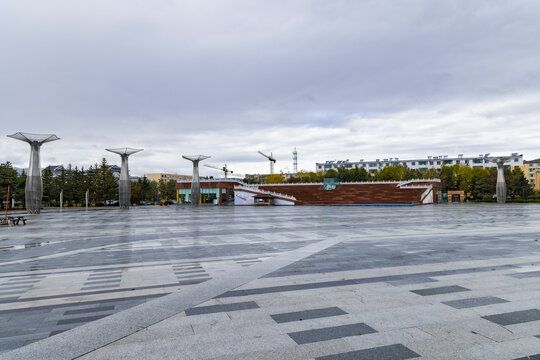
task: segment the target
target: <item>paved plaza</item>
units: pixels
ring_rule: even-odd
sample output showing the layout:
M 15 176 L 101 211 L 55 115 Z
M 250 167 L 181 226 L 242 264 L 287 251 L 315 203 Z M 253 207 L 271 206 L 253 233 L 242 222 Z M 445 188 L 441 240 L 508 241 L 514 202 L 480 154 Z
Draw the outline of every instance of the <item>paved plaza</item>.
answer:
M 259 207 L 205 206 L 196 209 L 182 206 L 92 210 L 44 210 L 41 215 L 30 216 L 27 226 L 0 228 L 0 359 L 299 359 L 341 360 L 350 359 L 540 359 L 540 207 L 536 204 L 469 204 L 465 205 L 432 205 L 408 207 L 334 206 Z

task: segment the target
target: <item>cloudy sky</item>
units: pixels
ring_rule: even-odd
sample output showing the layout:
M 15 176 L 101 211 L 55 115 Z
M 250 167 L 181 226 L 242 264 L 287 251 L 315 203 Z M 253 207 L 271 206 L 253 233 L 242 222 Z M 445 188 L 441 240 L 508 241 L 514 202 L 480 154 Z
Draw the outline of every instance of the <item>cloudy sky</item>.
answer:
M 27 167 L 28 145 L 4 136 L 15 132 L 54 133 L 63 139 L 43 146 L 42 165 L 68 163 L 86 167 L 105 156 L 110 163 L 118 163 L 119 156 L 105 152 L 106 147 L 138 147 L 146 149 L 129 160 L 133 175 L 155 172 L 190 173 L 190 165 L 180 154 L 211 154 L 208 164 L 221 165 L 225 163 L 236 173 L 268 172 L 268 163 L 256 151 L 272 152 L 277 159 L 276 170 L 292 171 L 292 149 L 297 146 L 300 169 L 313 170 L 317 161 L 340 159 L 408 158 L 435 155 L 523 153 L 526 159 L 540 158 L 540 1 L 431 1 L 334 1 L 172 1 L 106 0 L 80 1 L 4 0 L 0 2 L 0 162 L 11 161 L 15 166 Z M 220 175 L 215 171 L 202 167 L 204 175 Z

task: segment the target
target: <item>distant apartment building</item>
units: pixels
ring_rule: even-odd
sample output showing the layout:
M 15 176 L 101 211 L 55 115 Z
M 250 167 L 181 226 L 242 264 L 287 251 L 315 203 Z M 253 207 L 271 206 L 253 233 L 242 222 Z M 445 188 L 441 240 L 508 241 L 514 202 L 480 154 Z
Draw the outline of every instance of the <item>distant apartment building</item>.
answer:
M 316 163 L 316 170 L 326 172 L 331 169 L 337 170 L 339 168 L 343 167 L 347 169 L 360 168 L 364 168 L 370 173 L 374 173 L 387 166 L 394 166 L 401 165 L 406 166 L 411 169 L 417 169 L 421 171 L 429 169 L 439 169 L 443 166 L 462 165 L 467 165 L 474 168 L 478 167 L 487 168 L 496 167 L 496 164 L 489 160 L 491 154 L 481 154 L 477 156 L 465 157 L 461 153 L 456 157 L 448 157 L 447 155 L 429 156 L 422 158 L 404 160 L 397 158 L 393 158 L 377 159 L 373 161 L 365 161 L 361 158 L 359 161 L 341 160 L 327 161 L 323 163 Z M 511 158 L 505 166 L 509 169 L 516 167 L 523 168 L 524 163 L 522 154 L 512 153 Z
M 540 158 L 534 160 L 524 161 L 523 168 L 524 175 L 525 177 L 529 182 L 536 190 L 540 190 L 540 181 L 539 183 L 540 175 Z
M 162 180 L 165 182 L 169 182 L 171 180 L 179 181 L 186 180 L 191 180 L 193 176 L 187 175 L 174 174 L 158 173 L 151 173 L 146 175 L 146 178 L 152 181 L 154 181 L 158 182 Z

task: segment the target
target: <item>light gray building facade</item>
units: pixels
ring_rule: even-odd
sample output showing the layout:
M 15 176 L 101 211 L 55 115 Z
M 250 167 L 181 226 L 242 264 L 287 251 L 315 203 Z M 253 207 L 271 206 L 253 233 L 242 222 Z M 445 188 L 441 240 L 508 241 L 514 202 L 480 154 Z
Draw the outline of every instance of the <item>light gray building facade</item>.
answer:
M 460 154 L 456 157 L 448 157 L 447 155 L 429 156 L 425 158 L 409 159 L 389 158 L 366 161 L 362 159 L 358 161 L 340 160 L 327 161 L 323 163 L 316 163 L 316 171 L 321 171 L 326 172 L 331 169 L 337 170 L 339 168 L 343 167 L 347 169 L 359 168 L 363 168 L 370 173 L 374 173 L 382 169 L 387 166 L 394 166 L 401 165 L 406 166 L 411 169 L 417 169 L 421 171 L 429 169 L 439 169 L 443 166 L 462 165 L 467 165 L 473 168 L 478 167 L 486 168 L 497 167 L 489 153 L 487 154 L 480 154 L 477 156 L 470 156 L 466 157 Z M 505 168 L 512 169 L 516 166 L 523 167 L 523 154 L 513 153 L 508 157 L 510 158 L 505 164 Z

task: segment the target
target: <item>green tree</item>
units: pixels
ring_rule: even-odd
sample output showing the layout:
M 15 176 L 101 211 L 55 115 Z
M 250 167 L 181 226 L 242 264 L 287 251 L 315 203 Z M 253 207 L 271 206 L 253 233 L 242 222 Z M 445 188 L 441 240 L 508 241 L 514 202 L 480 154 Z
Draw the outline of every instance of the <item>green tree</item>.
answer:
M 106 200 L 113 200 L 118 199 L 118 182 L 114 174 L 110 169 L 108 164 L 105 158 L 103 158 L 100 165 L 96 170 L 93 177 L 94 177 L 93 181 L 95 182 L 95 200 L 98 202 L 103 202 Z
M 283 178 L 281 174 L 271 174 L 266 177 L 266 183 L 269 184 L 278 184 L 283 183 Z
M 534 190 L 528 181 L 525 177 L 523 172 L 520 167 L 515 167 L 511 172 L 512 181 L 513 185 L 513 191 L 512 196 L 520 196 L 524 199 L 534 194 Z
M 0 208 L 5 209 L 4 204 L 7 200 L 7 196 L 8 186 L 11 186 L 10 193 L 10 198 L 11 198 L 19 184 L 18 183 L 18 174 L 16 170 L 12 166 L 11 162 L 8 162 L 0 164 Z
M 176 181 L 174 180 L 170 180 L 166 182 L 161 179 L 158 184 L 158 188 L 159 196 L 160 197 L 164 199 L 172 199 L 176 198 Z
M 387 166 L 380 170 L 375 174 L 375 179 L 378 181 L 397 181 L 408 180 L 421 177 L 412 170 L 405 166 L 401 165 L 397 165 L 395 166 Z
M 484 199 L 486 196 L 491 197 L 491 193 L 490 188 L 491 190 L 490 177 L 490 171 L 482 167 L 472 168 L 472 174 L 470 194 L 474 199 Z
M 472 190 L 472 183 L 474 175 L 473 169 L 466 165 L 454 165 L 452 168 L 453 172 L 454 170 L 456 187 L 459 190 L 463 190 L 466 194 L 470 194 Z
M 371 177 L 364 167 L 359 167 L 361 168 L 356 167 L 350 170 L 351 181 L 358 182 L 363 182 L 370 181 Z
M 53 175 L 50 169 L 46 168 L 43 172 L 42 174 L 43 194 L 43 202 L 48 205 L 46 206 L 51 206 L 52 193 L 53 189 Z
M 344 167 L 339 167 L 337 173 L 337 180 L 340 182 L 350 182 L 352 181 L 352 177 L 349 171 Z
M 329 169 L 331 170 L 328 170 L 324 176 L 324 178 L 337 178 L 338 174 L 339 173 L 335 170 L 333 169 Z
M 452 167 L 444 166 L 442 166 L 440 173 L 441 186 L 441 190 L 442 192 L 446 192 L 449 190 L 456 190 L 456 184 L 454 171 Z

